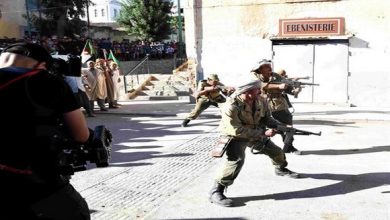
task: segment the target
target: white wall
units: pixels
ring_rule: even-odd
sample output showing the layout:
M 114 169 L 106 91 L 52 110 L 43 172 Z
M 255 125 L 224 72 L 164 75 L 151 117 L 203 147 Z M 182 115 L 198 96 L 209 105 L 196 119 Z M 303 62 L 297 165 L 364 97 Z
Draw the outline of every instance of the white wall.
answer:
M 0 20 L 0 38 L 4 37 L 17 38 L 23 38 L 24 34 L 24 27 L 27 27 L 27 23 L 25 18 L 22 16 L 27 13 L 26 12 L 26 8 L 25 1 L 5 0 L 1 0 L 0 3 L 2 14 L 2 16 Z
M 93 23 L 106 23 L 115 22 L 114 11 L 116 8 L 117 12 L 117 16 L 119 16 L 119 14 L 121 7 L 119 1 L 111 0 L 93 0 L 94 5 L 93 6 L 89 6 L 89 10 L 90 22 Z M 95 16 L 95 10 L 97 10 L 97 16 Z M 104 16 L 102 16 L 102 10 L 104 10 Z M 88 18 L 84 17 L 83 19 L 84 21 Z
M 282 18 L 337 17 L 344 17 L 346 25 L 346 34 L 351 36 L 349 50 L 351 55 L 348 62 L 350 72 L 349 85 L 350 104 L 361 106 L 383 106 L 390 107 L 390 86 L 387 86 L 390 75 L 390 18 L 387 13 L 390 8 L 390 1 L 382 0 L 361 0 L 321 1 L 302 3 L 292 3 L 286 4 L 286 0 L 263 1 L 257 0 L 235 1 L 231 0 L 223 1 L 217 1 L 207 0 L 203 1 L 187 0 L 183 4 L 185 19 L 187 56 L 196 60 L 201 65 L 197 67 L 198 77 L 202 78 L 211 73 L 218 73 L 222 81 L 226 84 L 234 84 L 247 75 L 252 63 L 263 58 L 271 58 L 271 43 L 270 38 L 278 34 L 278 21 Z

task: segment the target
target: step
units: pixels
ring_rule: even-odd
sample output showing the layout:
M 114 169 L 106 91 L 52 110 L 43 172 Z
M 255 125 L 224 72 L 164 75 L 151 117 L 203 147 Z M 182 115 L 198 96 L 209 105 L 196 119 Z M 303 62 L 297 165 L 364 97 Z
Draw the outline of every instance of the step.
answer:
M 190 94 L 190 92 L 188 91 L 177 91 L 175 92 L 177 96 L 189 96 Z
M 177 96 L 149 96 L 149 100 L 179 100 L 179 97 Z

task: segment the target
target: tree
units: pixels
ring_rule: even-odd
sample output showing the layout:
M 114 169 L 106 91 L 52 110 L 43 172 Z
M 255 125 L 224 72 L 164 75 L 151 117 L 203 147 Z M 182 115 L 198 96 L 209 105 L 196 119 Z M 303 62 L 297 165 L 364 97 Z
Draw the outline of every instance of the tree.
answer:
M 37 13 L 32 14 L 31 19 L 34 26 L 38 29 L 41 34 L 43 33 L 47 35 L 57 35 L 61 37 L 65 35 L 71 36 L 74 34 L 80 35 L 82 30 L 86 26 L 86 22 L 80 20 L 79 16 L 85 16 L 85 12 L 84 10 L 88 4 L 92 4 L 90 0 L 63 0 L 59 1 L 45 0 L 37 0 L 39 7 L 38 5 L 39 17 Z
M 121 3 L 122 7 L 121 12 L 117 20 L 119 24 L 127 29 L 128 33 L 133 35 L 142 40 L 157 41 L 169 38 L 168 37 L 171 32 L 170 21 L 170 15 L 172 6 L 172 2 L 165 0 L 126 0 L 126 2 Z

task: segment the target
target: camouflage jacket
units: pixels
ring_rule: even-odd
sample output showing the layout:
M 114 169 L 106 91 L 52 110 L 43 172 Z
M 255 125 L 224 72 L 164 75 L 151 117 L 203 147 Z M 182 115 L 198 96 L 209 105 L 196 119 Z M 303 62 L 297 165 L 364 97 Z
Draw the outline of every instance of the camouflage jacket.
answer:
M 220 91 L 213 91 L 199 97 L 198 98 L 208 99 L 210 101 L 220 103 L 225 102 L 226 100 L 222 95 L 221 97 Z M 198 85 L 198 89 L 197 91 L 199 92 L 205 89 L 205 87 L 209 87 L 213 86 L 211 85 L 206 81 L 208 80 L 201 80 Z M 224 87 L 224 84 L 220 83 L 218 83 L 217 86 Z
M 222 108 L 221 111 L 222 118 L 220 124 L 219 129 L 223 135 L 226 135 L 234 137 L 238 139 L 242 139 L 250 141 L 256 141 L 261 140 L 265 138 L 264 133 L 267 127 L 274 128 L 281 123 L 272 117 L 268 107 L 267 103 L 262 97 L 255 101 L 254 106 L 250 106 L 239 97 L 229 99 Z

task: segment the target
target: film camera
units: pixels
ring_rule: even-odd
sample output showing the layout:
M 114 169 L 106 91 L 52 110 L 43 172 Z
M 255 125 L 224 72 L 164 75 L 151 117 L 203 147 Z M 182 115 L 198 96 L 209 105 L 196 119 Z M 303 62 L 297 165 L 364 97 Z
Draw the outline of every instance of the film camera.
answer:
M 75 143 L 69 139 L 67 139 L 65 135 L 58 135 L 54 138 L 54 144 L 60 151 L 58 155 L 58 170 L 60 174 L 67 176 L 73 175 L 76 171 L 82 171 L 87 169 L 87 162 L 94 163 L 98 167 L 108 167 L 111 157 L 111 153 L 112 133 L 103 125 L 99 125 L 94 128 L 94 130 L 90 129 L 90 138 L 88 142 L 82 145 Z M 81 60 L 80 56 L 73 55 L 69 54 L 70 55 L 52 55 L 53 59 L 50 70 L 49 71 L 53 74 L 63 76 L 72 76 L 81 77 Z M 63 130 L 61 123 L 60 124 L 60 130 Z M 63 134 L 63 132 L 59 133 Z
M 57 137 L 57 141 L 56 146 L 60 145 L 61 152 L 59 153 L 58 168 L 59 172 L 64 175 L 69 176 L 74 174 L 74 172 L 82 171 L 87 169 L 87 161 L 96 164 L 97 167 L 108 167 L 111 157 L 111 151 L 112 135 L 110 131 L 103 125 L 99 125 L 93 130 L 90 129 L 91 136 L 89 141 L 85 144 L 76 144 L 69 140 L 65 138 L 61 137 Z
M 52 61 L 51 67 L 49 71 L 54 74 L 58 75 L 69 76 L 73 76 L 80 77 L 81 75 L 82 64 L 81 61 L 81 57 L 76 55 L 68 54 L 70 55 L 52 55 L 53 60 Z

